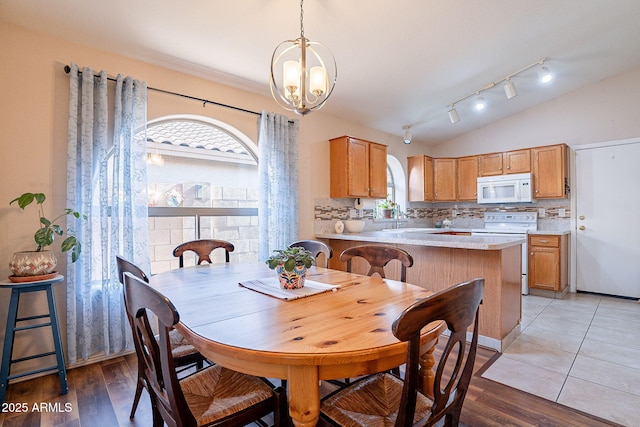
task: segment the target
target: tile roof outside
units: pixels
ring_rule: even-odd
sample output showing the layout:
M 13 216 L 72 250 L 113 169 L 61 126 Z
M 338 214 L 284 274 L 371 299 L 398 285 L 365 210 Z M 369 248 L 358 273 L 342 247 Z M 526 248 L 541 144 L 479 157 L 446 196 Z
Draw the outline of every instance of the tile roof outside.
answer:
M 151 142 L 161 143 L 194 148 L 199 148 L 212 151 L 217 151 L 242 155 L 251 156 L 245 146 L 234 137 L 223 130 L 209 124 L 195 121 L 179 120 L 181 121 L 173 120 L 150 125 L 147 129 L 147 140 Z

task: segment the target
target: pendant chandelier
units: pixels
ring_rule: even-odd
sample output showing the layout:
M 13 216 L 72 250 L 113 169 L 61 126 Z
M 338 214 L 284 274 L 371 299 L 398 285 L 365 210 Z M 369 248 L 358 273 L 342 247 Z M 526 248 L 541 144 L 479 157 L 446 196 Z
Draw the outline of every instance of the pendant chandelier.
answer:
M 327 47 L 320 43 L 311 41 L 304 36 L 303 17 L 303 0 L 300 1 L 300 37 L 294 40 L 287 40 L 279 44 L 272 55 L 270 87 L 272 95 L 278 104 L 285 109 L 303 116 L 311 112 L 322 108 L 333 91 L 337 76 L 337 67 L 334 57 Z

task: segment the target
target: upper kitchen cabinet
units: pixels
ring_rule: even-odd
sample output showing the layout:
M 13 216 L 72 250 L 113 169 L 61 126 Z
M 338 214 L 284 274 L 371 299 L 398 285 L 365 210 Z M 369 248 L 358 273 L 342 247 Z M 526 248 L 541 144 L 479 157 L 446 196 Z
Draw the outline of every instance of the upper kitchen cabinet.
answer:
M 565 198 L 568 187 L 567 145 L 563 144 L 556 145 L 532 148 L 531 151 L 531 158 L 534 194 L 534 199 L 559 198 Z
M 408 162 L 408 201 L 433 201 L 434 193 L 433 170 L 433 158 L 423 155 L 419 155 L 417 156 L 412 156 L 407 158 Z
M 456 173 L 457 169 L 456 167 L 457 163 L 455 158 L 438 158 L 433 159 L 434 179 L 434 201 L 456 201 L 456 188 L 457 178 Z
M 338 198 L 347 197 L 387 198 L 387 147 L 381 144 L 347 136 L 330 139 L 330 197 Z
M 456 164 L 457 172 L 457 200 L 462 201 L 467 201 L 465 200 L 473 201 L 477 200 L 477 188 L 478 166 L 478 156 L 469 156 L 469 157 L 456 158 L 457 166 Z
M 500 153 L 492 153 L 479 156 L 479 176 L 488 176 L 531 172 L 531 149 L 523 149 Z

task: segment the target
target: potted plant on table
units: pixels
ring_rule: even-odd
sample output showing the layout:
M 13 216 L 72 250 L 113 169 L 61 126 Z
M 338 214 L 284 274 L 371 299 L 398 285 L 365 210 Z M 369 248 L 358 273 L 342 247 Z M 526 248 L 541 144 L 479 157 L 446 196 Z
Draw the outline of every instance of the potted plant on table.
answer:
M 282 250 L 275 250 L 272 255 L 268 258 L 266 262 L 270 269 L 274 269 L 278 275 L 280 286 L 284 289 L 298 289 L 303 288 L 307 269 L 313 265 L 315 259 L 312 253 L 304 248 L 300 247 L 293 247 Z
M 77 260 L 81 252 L 81 242 L 72 234 L 68 230 L 66 231 L 57 223 L 68 215 L 78 218 L 86 219 L 86 216 L 67 208 L 59 215 L 52 220 L 45 217 L 43 204 L 46 199 L 45 193 L 25 193 L 11 201 L 10 205 L 16 203 L 22 209 L 34 202 L 39 206 L 39 226 L 34 235 L 34 240 L 37 245 L 35 251 L 16 252 L 10 262 L 10 268 L 14 277 L 22 277 L 31 276 L 36 280 L 44 276 L 54 274 L 57 261 L 52 251 L 44 249 L 53 244 L 56 235 L 61 237 L 66 233 L 67 237 L 63 241 L 61 245 L 62 252 L 71 251 L 72 263 Z

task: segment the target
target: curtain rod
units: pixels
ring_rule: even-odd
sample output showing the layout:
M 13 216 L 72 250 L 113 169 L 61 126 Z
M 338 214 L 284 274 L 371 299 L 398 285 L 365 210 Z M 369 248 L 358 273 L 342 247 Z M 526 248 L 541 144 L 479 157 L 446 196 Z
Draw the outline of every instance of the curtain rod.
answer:
M 147 87 L 147 89 L 163 93 L 203 102 L 203 108 L 208 104 L 212 104 L 214 105 L 231 109 L 260 116 L 261 113 L 245 109 L 238 107 L 225 104 L 209 100 L 179 93 L 156 88 L 151 87 Z M 70 73 L 71 69 L 69 65 L 65 65 L 64 70 L 66 74 Z M 106 77 L 111 81 L 116 81 L 116 79 L 112 77 Z M 83 71 L 77 71 L 81 74 Z M 94 77 L 98 77 L 95 74 Z

